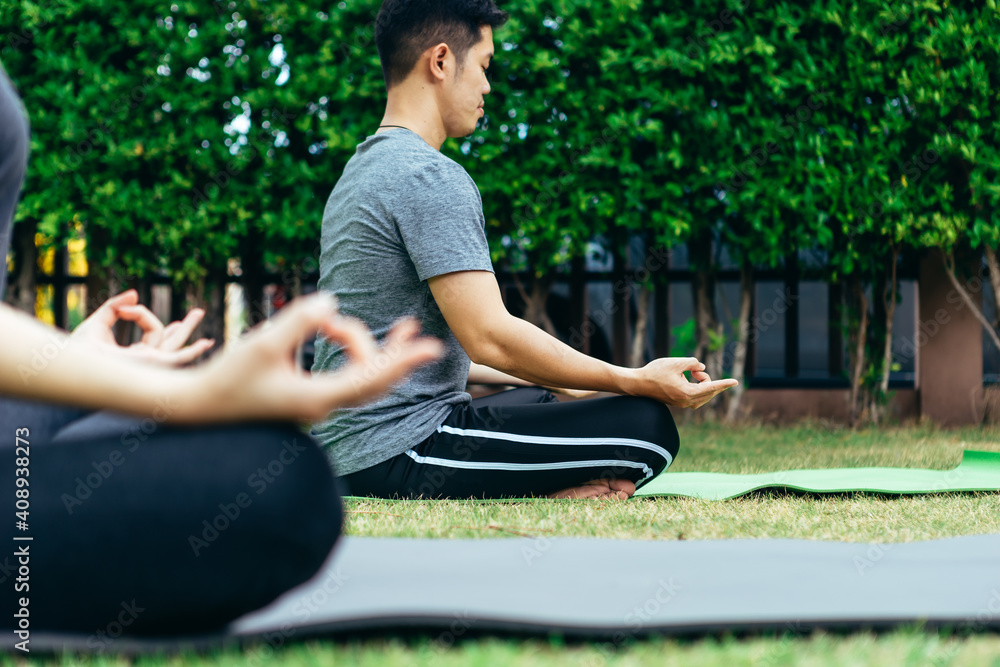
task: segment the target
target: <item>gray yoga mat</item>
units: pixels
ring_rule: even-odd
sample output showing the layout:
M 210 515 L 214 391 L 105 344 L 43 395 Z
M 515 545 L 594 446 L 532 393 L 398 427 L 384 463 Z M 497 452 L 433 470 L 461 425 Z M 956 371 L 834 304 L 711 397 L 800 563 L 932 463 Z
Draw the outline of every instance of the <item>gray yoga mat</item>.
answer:
M 653 634 L 689 634 L 767 630 L 805 632 L 818 628 L 883 628 L 914 624 L 954 627 L 958 631 L 1000 629 L 1000 533 L 903 544 L 871 544 L 790 540 L 646 541 L 570 538 L 508 538 L 468 540 L 382 538 L 346 538 L 318 576 L 263 609 L 234 621 L 227 636 L 143 641 L 118 639 L 113 650 L 137 651 L 262 640 L 275 647 L 294 640 L 320 636 L 351 637 L 362 631 L 383 633 L 418 629 L 445 645 L 466 634 L 487 632 L 543 634 L 554 632 L 612 642 Z M 35 636 L 32 649 L 86 649 L 85 637 Z

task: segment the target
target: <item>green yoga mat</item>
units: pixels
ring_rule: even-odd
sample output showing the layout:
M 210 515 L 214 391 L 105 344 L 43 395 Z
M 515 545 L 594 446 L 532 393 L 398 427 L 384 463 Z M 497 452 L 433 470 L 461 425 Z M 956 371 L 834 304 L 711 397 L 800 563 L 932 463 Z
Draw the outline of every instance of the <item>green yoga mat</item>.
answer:
M 978 491 L 1000 491 L 1000 453 L 965 450 L 960 465 L 951 471 L 882 467 L 809 470 L 791 470 L 757 474 L 737 474 L 689 472 L 661 474 L 636 491 L 635 496 L 684 496 L 710 500 L 724 500 L 766 488 L 781 488 L 814 493 L 865 492 L 888 494 L 921 494 Z

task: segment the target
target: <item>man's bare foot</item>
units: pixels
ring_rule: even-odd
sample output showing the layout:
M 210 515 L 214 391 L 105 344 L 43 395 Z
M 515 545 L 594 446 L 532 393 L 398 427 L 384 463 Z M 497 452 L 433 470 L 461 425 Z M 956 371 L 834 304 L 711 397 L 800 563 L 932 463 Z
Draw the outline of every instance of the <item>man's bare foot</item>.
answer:
M 547 498 L 570 498 L 574 499 L 593 498 L 605 500 L 625 500 L 632 496 L 636 490 L 634 483 L 629 480 L 618 479 L 610 480 L 593 480 L 583 485 L 562 490 L 548 495 Z

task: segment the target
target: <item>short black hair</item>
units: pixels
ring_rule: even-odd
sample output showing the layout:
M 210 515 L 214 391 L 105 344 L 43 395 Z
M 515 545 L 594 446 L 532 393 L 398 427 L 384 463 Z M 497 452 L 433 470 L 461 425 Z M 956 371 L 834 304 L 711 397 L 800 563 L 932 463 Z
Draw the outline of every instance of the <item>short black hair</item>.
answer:
M 499 9 L 493 0 L 384 0 L 376 19 L 375 38 L 387 89 L 403 81 L 412 71 L 421 55 L 429 48 L 442 42 L 446 43 L 456 56 L 459 73 L 464 65 L 468 50 L 480 41 L 482 27 L 488 25 L 494 30 L 508 22 L 508 13 Z

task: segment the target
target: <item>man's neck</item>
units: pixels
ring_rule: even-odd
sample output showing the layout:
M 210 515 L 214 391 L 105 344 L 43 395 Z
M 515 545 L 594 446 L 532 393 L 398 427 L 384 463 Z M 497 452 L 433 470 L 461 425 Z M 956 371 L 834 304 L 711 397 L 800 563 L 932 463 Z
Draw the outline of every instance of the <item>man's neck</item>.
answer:
M 413 95 L 407 90 L 401 89 L 394 89 L 389 95 L 384 115 L 379 125 L 391 125 L 404 127 L 421 136 L 427 144 L 439 151 L 444 141 L 447 137 L 436 105 L 433 99 Z M 413 110 L 420 110 L 414 114 Z
M 387 129 L 382 129 L 381 126 L 390 125 L 394 127 L 402 127 L 411 131 L 418 135 L 429 145 L 439 151 L 445 139 L 443 129 L 438 128 L 428 127 L 426 123 L 422 123 L 419 119 L 392 117 L 386 115 L 379 124 L 381 129 L 376 129 L 376 133 L 387 131 Z

